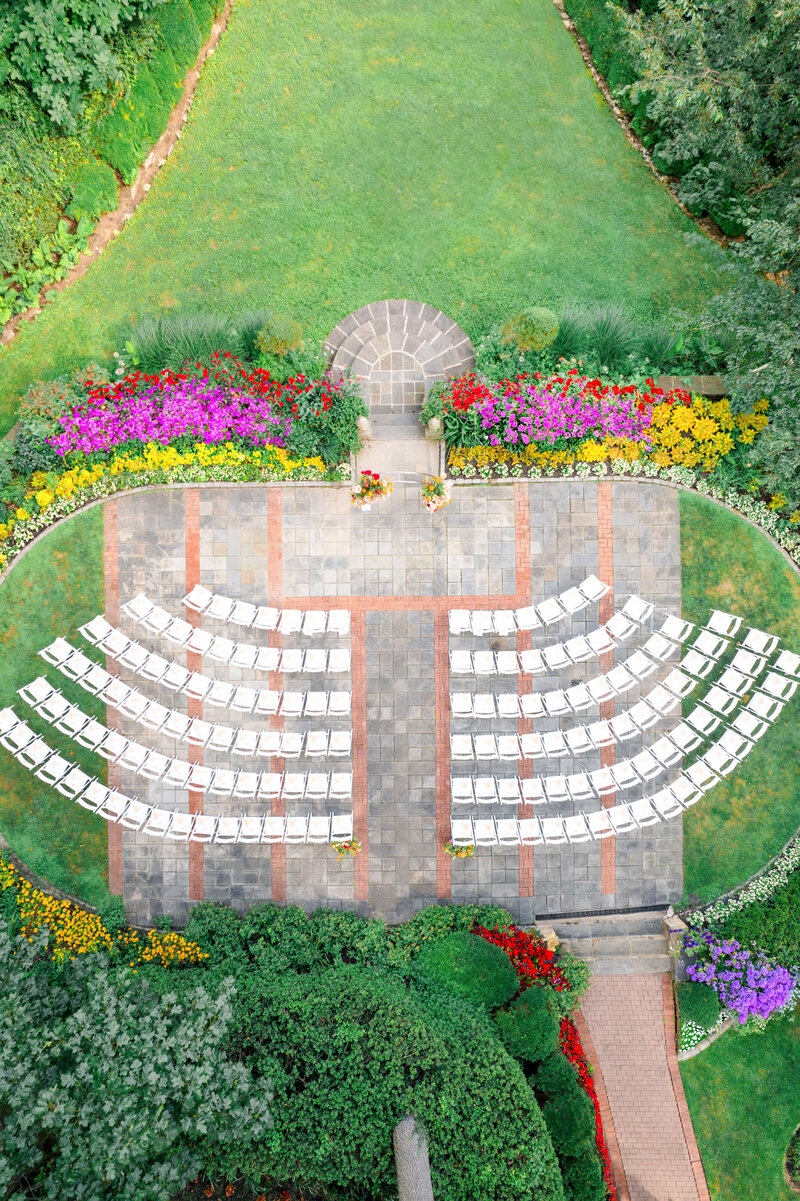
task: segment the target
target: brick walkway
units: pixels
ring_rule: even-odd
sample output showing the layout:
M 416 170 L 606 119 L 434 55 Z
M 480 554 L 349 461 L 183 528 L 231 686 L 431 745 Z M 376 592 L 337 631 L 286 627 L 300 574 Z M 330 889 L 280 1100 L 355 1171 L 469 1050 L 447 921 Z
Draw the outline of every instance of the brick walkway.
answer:
M 594 976 L 580 1006 L 600 1063 L 628 1189 L 630 1201 L 708 1201 L 708 1193 L 687 1110 L 675 1056 L 671 1006 L 664 1001 L 664 981 L 669 979 L 659 974 L 638 975 Z M 671 1072 L 671 1060 L 675 1060 L 675 1072 Z
M 499 487 L 480 485 L 457 488 L 452 505 L 433 516 L 422 507 L 417 484 L 403 485 L 367 515 L 353 508 L 346 489 L 201 487 L 123 496 L 106 508 L 108 611 L 140 590 L 172 612 L 186 616 L 179 600 L 194 581 L 240 599 L 304 608 L 348 607 L 352 613 L 352 674 L 327 685 L 353 690 L 353 758 L 340 766 L 353 771 L 356 832 L 364 847 L 356 862 L 338 861 L 326 846 L 186 846 L 127 831 L 110 856 L 132 920 L 148 922 L 165 910 L 183 922 L 191 901 L 206 897 L 243 907 L 269 897 L 313 907 L 322 903 L 401 920 L 432 900 L 483 900 L 506 905 L 519 921 L 575 910 L 666 904 L 681 893 L 681 822 L 677 819 L 616 840 L 562 848 L 481 848 L 473 859 L 451 862 L 441 849 L 450 822 L 449 775 L 470 772 L 470 764 L 450 764 L 448 735 L 475 727 L 450 718 L 448 650 L 476 642 L 449 636 L 447 614 L 450 607 L 512 607 L 540 600 L 594 572 L 613 576 L 618 605 L 635 591 L 673 612 L 681 606 L 677 493 L 662 486 L 631 481 L 573 482 L 552 480 Z M 595 606 L 548 633 L 489 640 L 495 649 L 542 645 L 593 628 L 604 615 Z M 552 688 L 553 678 L 458 677 L 458 690 L 502 691 Z M 116 783 L 149 802 L 180 808 L 187 798 L 130 775 Z M 309 677 L 268 680 L 241 672 L 237 683 L 306 690 Z M 588 770 L 601 764 L 598 753 L 572 765 L 566 759 L 535 764 L 536 771 Z M 261 811 L 208 795 L 191 800 L 211 813 Z M 565 685 L 598 672 L 596 662 L 572 668 L 555 682 Z M 511 733 L 519 729 L 517 720 L 497 719 L 482 725 L 486 732 Z M 514 775 L 534 764 L 492 763 L 493 774 Z M 126 629 L 153 649 L 165 649 L 158 639 L 123 622 Z M 536 724 L 544 730 L 575 722 L 553 719 Z M 142 739 L 142 728 L 125 721 L 123 732 Z M 230 714 L 209 710 L 204 717 L 230 722 Z M 155 689 L 156 698 L 172 706 L 178 698 Z M 209 674 L 228 676 L 228 670 L 203 662 Z M 635 739 L 625 745 L 626 756 L 640 749 Z M 549 810 L 567 815 L 573 807 L 561 804 Z M 158 748 L 173 754 L 182 749 L 171 743 Z M 257 729 L 258 721 L 245 717 L 241 725 Z

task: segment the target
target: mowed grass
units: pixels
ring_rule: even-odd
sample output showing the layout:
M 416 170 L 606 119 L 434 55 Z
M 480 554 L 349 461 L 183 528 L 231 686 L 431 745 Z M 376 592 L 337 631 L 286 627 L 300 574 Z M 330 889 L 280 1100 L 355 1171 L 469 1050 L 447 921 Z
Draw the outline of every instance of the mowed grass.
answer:
M 776 723 L 732 777 L 716 786 L 688 811 L 684 819 L 684 897 L 695 895 L 705 902 L 743 882 L 777 853 L 800 824 L 800 725 L 798 721 L 799 697 L 790 702 Z M 768 538 L 738 517 L 705 498 L 682 491 L 680 499 L 683 615 L 694 622 L 705 622 L 714 607 L 743 616 L 747 623 L 779 635 L 785 648 L 800 652 L 800 580 Z
M 106 706 L 46 664 L 36 653 L 60 634 L 86 650 L 76 628 L 104 609 L 103 568 L 103 511 L 101 505 L 70 519 L 33 547 L 14 569 L 0 589 L 0 708 L 9 705 L 53 746 L 87 772 L 105 780 L 105 761 L 57 732 L 35 714 L 16 692 L 17 688 L 42 674 L 86 711 L 104 721 Z M 40 781 L 13 758 L 5 748 L 0 748 L 0 830 L 12 849 L 30 869 L 60 889 L 73 893 L 91 904 L 101 904 L 108 900 L 106 823 Z
M 729 1031 L 708 1049 L 679 1066 L 712 1201 L 789 1201 L 794 1195 L 783 1180 L 783 1159 L 791 1134 L 800 1121 L 800 1016 L 796 1013 L 787 1018 L 773 1020 L 762 1033 L 742 1037 L 735 1031 Z
M 32 380 L 110 353 L 127 323 L 157 309 L 202 307 L 232 314 L 260 304 L 297 317 L 311 338 L 321 338 L 347 313 L 372 300 L 398 296 L 429 302 L 444 309 L 474 336 L 529 302 L 620 301 L 640 309 L 699 301 L 720 285 L 721 251 L 710 243 L 687 245 L 686 234 L 697 233 L 631 147 L 597 91 L 551 0 L 485 0 L 481 5 L 398 3 L 393 0 L 235 0 L 228 30 L 204 70 L 184 134 L 141 207 L 101 257 L 0 354 L 0 434 L 12 424 L 18 397 Z

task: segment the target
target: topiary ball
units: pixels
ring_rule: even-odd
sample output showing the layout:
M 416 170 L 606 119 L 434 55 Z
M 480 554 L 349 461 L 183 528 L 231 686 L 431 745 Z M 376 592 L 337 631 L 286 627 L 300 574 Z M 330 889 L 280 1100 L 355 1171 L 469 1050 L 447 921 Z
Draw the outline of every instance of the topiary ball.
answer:
M 534 306 L 523 310 L 509 321 L 501 330 L 504 341 L 512 344 L 521 352 L 532 350 L 541 351 L 554 340 L 559 330 L 559 322 L 555 312 L 545 307 Z
M 276 314 L 269 317 L 256 336 L 255 343 L 258 350 L 265 354 L 272 354 L 280 357 L 291 351 L 300 349 L 302 345 L 302 333 L 300 325 L 292 318 Z
M 444 938 L 429 942 L 421 948 L 416 960 L 417 966 L 425 975 L 442 983 L 469 1001 L 491 1010 L 505 1003 L 517 991 L 518 983 L 516 972 L 506 954 L 502 949 L 474 934 L 464 931 L 457 931 Z
M 538 1094 L 550 1099 L 582 1092 L 579 1078 L 576 1070 L 560 1049 L 555 1049 L 539 1063 L 532 1082 Z
M 563 1055 L 558 1051 L 559 1031 L 559 1021 L 550 1001 L 548 989 L 541 987 L 531 987 L 511 1003 L 508 1008 L 496 1014 L 495 1018 L 502 1043 L 515 1058 L 534 1063 L 542 1061 L 554 1051 L 563 1059 Z

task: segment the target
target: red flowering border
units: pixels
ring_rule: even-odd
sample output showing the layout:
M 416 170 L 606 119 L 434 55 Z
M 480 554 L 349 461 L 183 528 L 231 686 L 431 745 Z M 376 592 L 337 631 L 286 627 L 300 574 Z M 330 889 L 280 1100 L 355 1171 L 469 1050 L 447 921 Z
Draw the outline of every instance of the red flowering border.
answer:
M 571 985 L 555 963 L 555 953 L 549 950 L 541 940 L 518 927 L 507 930 L 489 930 L 479 926 L 474 928 L 474 933 L 504 950 L 508 955 L 517 973 L 521 992 L 534 985 L 543 984 L 559 992 L 570 989 Z M 569 1018 L 561 1018 L 559 1036 L 560 1049 L 577 1071 L 582 1088 L 592 1101 L 595 1113 L 595 1137 L 606 1186 L 608 1201 L 619 1201 L 609 1153 L 603 1130 L 600 1108 L 591 1071 L 576 1028 Z

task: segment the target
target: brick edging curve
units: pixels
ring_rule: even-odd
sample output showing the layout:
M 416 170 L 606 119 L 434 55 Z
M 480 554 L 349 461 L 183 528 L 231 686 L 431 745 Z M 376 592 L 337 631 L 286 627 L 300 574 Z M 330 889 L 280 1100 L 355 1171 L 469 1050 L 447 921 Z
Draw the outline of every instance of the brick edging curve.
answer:
M 164 130 L 139 168 L 132 185 L 120 185 L 117 206 L 113 211 L 101 215 L 88 241 L 87 249 L 64 278 L 43 287 L 37 303 L 12 317 L 0 331 L 0 346 L 12 341 L 23 321 L 31 323 L 54 298 L 54 293 L 60 293 L 73 282 L 85 274 L 93 261 L 118 235 L 146 196 L 155 177 L 161 169 L 177 143 L 193 102 L 202 68 L 208 58 L 216 49 L 228 22 L 234 0 L 226 0 L 223 9 L 213 22 L 209 36 L 200 50 L 194 63 L 185 73 L 182 95 L 171 111 Z
M 631 1201 L 628 1185 L 601 1067 L 598 1055 L 591 1036 L 588 1025 L 580 1009 L 571 1014 L 585 1053 L 593 1069 L 593 1079 L 614 1180 L 617 1187 L 618 1201 Z
M 665 973 L 662 978 L 662 996 L 666 1058 L 674 1096 L 680 1119 L 684 1138 L 697 1190 L 699 1201 L 711 1201 L 702 1160 L 697 1143 L 685 1095 L 677 1057 L 677 1043 L 676 1018 L 672 977 Z

